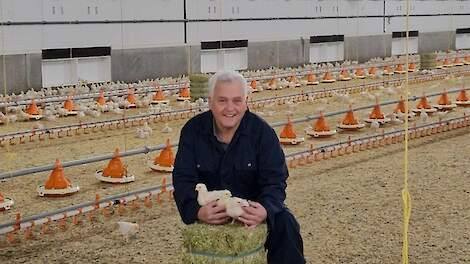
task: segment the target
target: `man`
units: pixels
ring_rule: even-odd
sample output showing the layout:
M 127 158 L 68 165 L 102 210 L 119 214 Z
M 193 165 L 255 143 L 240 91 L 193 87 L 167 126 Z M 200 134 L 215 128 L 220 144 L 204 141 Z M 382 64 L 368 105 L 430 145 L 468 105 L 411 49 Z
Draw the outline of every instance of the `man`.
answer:
M 197 202 L 196 183 L 205 183 L 208 190 L 229 189 L 234 196 L 249 200 L 249 207 L 244 207 L 244 212 L 238 220 L 250 227 L 255 227 L 266 220 L 268 225 L 268 237 L 265 245 L 268 251 L 268 263 L 305 263 L 303 255 L 303 244 L 298 223 L 284 204 L 286 183 L 288 172 L 285 162 L 285 157 L 276 134 L 266 122 L 247 109 L 247 87 L 245 78 L 236 72 L 221 72 L 214 75 L 209 81 L 209 111 L 200 114 L 188 121 L 182 129 L 173 173 L 174 197 L 184 224 L 191 224 L 198 220 L 210 224 L 225 224 L 230 220 L 224 208 L 213 202 L 201 207 Z

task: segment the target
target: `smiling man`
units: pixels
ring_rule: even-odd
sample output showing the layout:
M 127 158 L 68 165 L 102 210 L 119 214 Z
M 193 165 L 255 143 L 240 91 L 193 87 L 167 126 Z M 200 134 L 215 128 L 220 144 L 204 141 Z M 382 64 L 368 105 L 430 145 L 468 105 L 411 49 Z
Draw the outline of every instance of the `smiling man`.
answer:
M 243 208 L 244 212 L 238 220 L 250 227 L 255 227 L 266 220 L 268 227 L 268 237 L 265 245 L 268 252 L 268 263 L 305 263 L 303 255 L 303 246 L 299 225 L 284 203 L 286 196 L 285 190 L 288 171 L 285 162 L 285 157 L 275 132 L 264 120 L 249 111 L 247 105 L 247 87 L 245 78 L 236 72 L 218 72 L 209 81 L 209 111 L 200 114 L 188 121 L 182 129 L 173 173 L 174 197 L 182 219 L 185 224 L 191 224 L 198 220 L 210 224 L 226 224 L 230 219 L 224 208 L 213 202 L 201 207 L 197 202 L 196 183 L 205 183 L 208 190 L 229 189 L 234 196 L 249 200 L 249 206 Z

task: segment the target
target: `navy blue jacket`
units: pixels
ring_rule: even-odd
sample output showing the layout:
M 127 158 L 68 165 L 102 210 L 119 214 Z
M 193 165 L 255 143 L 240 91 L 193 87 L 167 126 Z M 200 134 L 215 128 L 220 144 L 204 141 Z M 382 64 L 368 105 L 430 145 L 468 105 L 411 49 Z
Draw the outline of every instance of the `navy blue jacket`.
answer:
M 232 195 L 261 203 L 268 212 L 268 223 L 274 224 L 274 215 L 285 208 L 284 201 L 286 196 L 285 191 L 288 172 L 285 161 L 285 157 L 275 131 L 261 118 L 247 110 L 235 134 L 226 151 L 222 147 L 214 135 L 213 116 L 211 111 L 204 112 L 189 120 L 182 129 L 173 172 L 174 197 L 182 219 L 185 224 L 191 224 L 197 220 L 197 214 L 200 207 L 197 202 L 197 193 L 194 186 L 198 183 L 205 183 L 209 191 L 227 189 L 231 191 Z

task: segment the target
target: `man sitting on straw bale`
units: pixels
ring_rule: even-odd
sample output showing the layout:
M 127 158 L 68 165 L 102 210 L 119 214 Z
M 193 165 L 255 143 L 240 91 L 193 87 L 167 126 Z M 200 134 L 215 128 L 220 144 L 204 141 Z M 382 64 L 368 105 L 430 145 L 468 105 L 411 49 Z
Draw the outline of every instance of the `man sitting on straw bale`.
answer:
M 208 224 L 225 224 L 231 220 L 223 206 L 218 206 L 214 201 L 202 207 L 197 203 L 196 183 L 205 183 L 209 191 L 227 189 L 235 196 L 249 200 L 249 206 L 243 208 L 244 212 L 237 220 L 253 228 L 267 220 L 268 234 L 266 244 L 268 263 L 305 263 L 303 255 L 303 245 L 299 225 L 294 217 L 284 204 L 286 183 L 288 172 L 285 162 L 285 157 L 275 132 L 264 120 L 249 111 L 247 107 L 247 85 L 243 76 L 235 72 L 218 72 L 209 81 L 209 111 L 200 114 L 188 121 L 182 129 L 173 172 L 174 197 L 182 219 L 185 224 L 191 224 L 198 220 Z

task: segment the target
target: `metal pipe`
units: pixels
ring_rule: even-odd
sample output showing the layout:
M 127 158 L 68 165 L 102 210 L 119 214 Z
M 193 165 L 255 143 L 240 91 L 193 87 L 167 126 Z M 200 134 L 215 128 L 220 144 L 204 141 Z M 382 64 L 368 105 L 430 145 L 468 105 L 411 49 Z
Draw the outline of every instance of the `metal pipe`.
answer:
M 152 186 L 132 191 L 108 196 L 97 201 L 90 201 L 66 207 L 50 212 L 46 212 L 35 215 L 28 217 L 22 218 L 19 223 L 25 223 L 46 218 L 51 217 L 55 215 L 62 215 L 65 213 L 72 212 L 85 207 L 94 206 L 97 204 L 102 204 L 112 202 L 112 206 L 113 205 L 121 203 L 122 198 L 134 196 L 145 193 L 154 193 L 162 190 L 162 186 Z M 4 229 L 9 229 L 18 223 L 15 221 L 11 221 L 0 224 L 0 234 L 6 233 Z M 166 184 L 165 188 L 169 189 L 173 188 L 172 184 Z
M 52 170 L 56 166 L 53 164 L 35 167 L 27 168 L 10 172 L 5 172 L 0 174 L 0 180 L 2 180 L 31 174 L 48 171 Z M 106 154 L 104 155 L 98 156 L 77 160 L 63 162 L 62 165 L 64 168 L 82 165 L 111 159 L 115 154 Z M 160 145 L 152 146 L 151 147 L 145 146 L 144 147 L 122 152 L 119 153 L 123 157 L 132 156 L 140 154 L 145 154 L 156 151 L 160 150 L 166 147 L 165 143 Z M 178 142 L 170 145 L 174 147 L 178 146 Z

